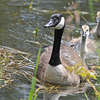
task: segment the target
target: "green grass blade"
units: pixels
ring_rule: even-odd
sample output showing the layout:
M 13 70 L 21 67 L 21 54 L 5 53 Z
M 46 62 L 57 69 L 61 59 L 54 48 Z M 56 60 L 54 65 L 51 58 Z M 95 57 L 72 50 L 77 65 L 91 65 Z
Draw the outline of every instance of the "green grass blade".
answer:
M 37 94 L 35 94 L 34 100 L 36 100 L 37 96 Z
M 100 97 L 98 97 L 98 100 L 100 100 Z
M 95 22 L 94 15 L 93 2 L 93 0 L 89 0 L 89 6 L 91 19 L 92 22 Z
M 38 28 L 36 28 L 34 32 L 34 35 L 33 36 L 35 40 L 37 37 L 38 32 Z
M 32 100 L 34 92 L 35 92 L 35 88 L 36 80 L 36 76 L 38 65 L 39 59 L 41 52 L 41 45 L 40 47 L 37 58 L 35 69 L 34 74 L 34 78 L 33 76 L 31 87 L 29 96 L 29 100 Z M 36 98 L 36 97 L 35 96 L 35 98 Z
M 84 92 L 86 99 L 89 100 L 87 96 L 86 92 Z

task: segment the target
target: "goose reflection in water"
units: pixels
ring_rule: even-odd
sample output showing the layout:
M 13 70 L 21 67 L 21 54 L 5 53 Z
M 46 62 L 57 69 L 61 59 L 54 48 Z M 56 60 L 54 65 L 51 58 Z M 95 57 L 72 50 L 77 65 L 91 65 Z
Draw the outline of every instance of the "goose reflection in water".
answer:
M 52 88 L 49 92 L 46 92 L 44 89 L 43 94 L 43 100 L 59 100 L 59 98 L 63 97 L 67 98 L 67 96 L 76 94 L 80 93 L 84 93 L 86 90 L 88 86 L 88 84 L 87 83 L 83 83 L 83 84 L 77 86 L 73 86 L 61 87 L 58 88 L 53 90 Z M 75 98 L 72 100 L 77 100 Z M 66 99 L 65 98 L 65 100 L 66 100 Z

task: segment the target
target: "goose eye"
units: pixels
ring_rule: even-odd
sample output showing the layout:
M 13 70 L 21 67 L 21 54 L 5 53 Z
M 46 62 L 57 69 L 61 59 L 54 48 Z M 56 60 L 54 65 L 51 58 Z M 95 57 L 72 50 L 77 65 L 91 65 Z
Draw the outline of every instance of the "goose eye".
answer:
M 85 31 L 88 32 L 88 30 Z
M 54 22 L 57 22 L 57 18 L 55 16 L 53 19 Z
M 58 19 L 55 17 L 54 20 L 55 21 Z

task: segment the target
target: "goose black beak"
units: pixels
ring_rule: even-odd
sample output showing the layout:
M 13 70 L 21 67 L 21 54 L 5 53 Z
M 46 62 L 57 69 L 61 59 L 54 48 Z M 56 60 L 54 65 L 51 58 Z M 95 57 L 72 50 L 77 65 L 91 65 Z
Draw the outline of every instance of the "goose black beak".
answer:
M 100 22 L 100 18 L 98 17 L 96 17 L 96 23 Z
M 44 24 L 44 28 L 52 27 L 56 26 L 53 24 L 53 20 L 51 19 L 45 26 Z
M 82 35 L 82 37 L 86 38 L 87 34 L 86 36 L 86 32 L 83 32 Z

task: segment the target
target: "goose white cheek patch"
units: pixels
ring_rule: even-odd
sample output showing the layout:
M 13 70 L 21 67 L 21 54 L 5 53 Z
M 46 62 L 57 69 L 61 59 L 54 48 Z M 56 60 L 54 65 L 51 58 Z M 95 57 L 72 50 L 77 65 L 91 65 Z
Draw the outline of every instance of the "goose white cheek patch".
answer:
M 63 28 L 64 24 L 65 24 L 65 20 L 64 17 L 62 17 L 60 23 L 59 21 L 58 25 L 55 26 L 55 29 L 59 29 Z

